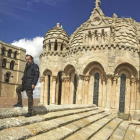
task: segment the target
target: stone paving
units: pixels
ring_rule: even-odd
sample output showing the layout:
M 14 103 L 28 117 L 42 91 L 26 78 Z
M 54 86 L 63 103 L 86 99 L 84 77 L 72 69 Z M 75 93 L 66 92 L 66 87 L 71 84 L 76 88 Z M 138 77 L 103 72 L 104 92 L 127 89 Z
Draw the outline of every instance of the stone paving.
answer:
M 53 105 L 49 106 L 42 106 L 34 107 L 35 112 L 36 110 L 37 115 L 26 119 L 23 115 L 27 112 L 27 107 L 21 108 L 11 108 L 11 112 L 10 109 L 0 109 L 0 140 L 25 140 L 23 139 L 32 140 L 88 140 L 140 140 L 140 123 L 137 121 L 124 121 L 118 118 L 114 115 L 108 112 L 106 112 L 102 109 L 93 105 Z M 8 113 L 3 113 L 7 110 Z

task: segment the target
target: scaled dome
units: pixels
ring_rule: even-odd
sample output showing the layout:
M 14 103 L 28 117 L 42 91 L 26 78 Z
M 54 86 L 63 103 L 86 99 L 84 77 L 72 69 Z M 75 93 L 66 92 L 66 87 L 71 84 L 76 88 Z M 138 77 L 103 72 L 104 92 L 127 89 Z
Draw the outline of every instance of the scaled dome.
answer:
M 68 44 L 69 38 L 68 34 L 67 33 L 62 27 L 61 25 L 61 28 L 59 23 L 57 23 L 57 26 L 52 28 L 48 31 L 47 32 L 44 38 L 43 44 L 46 45 L 44 44 L 51 43 L 55 43 L 57 39 L 57 42 L 61 43 Z

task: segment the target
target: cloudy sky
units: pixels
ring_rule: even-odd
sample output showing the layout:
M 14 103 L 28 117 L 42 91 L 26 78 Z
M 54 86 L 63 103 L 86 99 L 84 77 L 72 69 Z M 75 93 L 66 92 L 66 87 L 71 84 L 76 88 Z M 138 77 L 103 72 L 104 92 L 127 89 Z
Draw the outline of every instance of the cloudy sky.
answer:
M 48 30 L 56 25 L 57 22 L 59 22 L 70 36 L 76 29 L 78 27 L 90 17 L 92 11 L 95 6 L 95 0 L 0 0 L 0 40 L 4 42 L 18 46 L 26 49 L 28 54 L 32 54 L 34 56 L 36 64 L 39 64 L 39 56 L 42 51 L 42 42 L 45 35 Z M 134 19 L 138 22 L 140 22 L 140 9 L 139 11 L 140 4 L 140 0 L 101 0 L 101 7 L 105 15 L 112 17 L 114 12 L 120 17 L 125 17 L 129 18 L 130 17 Z M 34 96 L 39 97 L 40 84 L 38 84 L 35 91 Z

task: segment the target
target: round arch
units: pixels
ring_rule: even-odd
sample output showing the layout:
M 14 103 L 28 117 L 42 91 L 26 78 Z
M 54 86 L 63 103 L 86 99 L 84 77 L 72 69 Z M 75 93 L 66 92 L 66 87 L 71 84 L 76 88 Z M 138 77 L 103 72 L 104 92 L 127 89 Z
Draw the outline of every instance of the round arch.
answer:
M 105 72 L 103 66 L 98 62 L 95 61 L 91 62 L 87 65 L 83 71 L 83 74 L 86 75 L 90 75 L 95 73 L 98 72 L 102 74 L 106 73 Z
M 138 72 L 134 66 L 128 63 L 123 63 L 119 65 L 115 68 L 114 74 L 115 72 L 115 75 L 119 75 L 119 76 L 124 73 L 126 74 L 126 76 L 130 78 L 131 77 L 139 78 L 138 77 Z

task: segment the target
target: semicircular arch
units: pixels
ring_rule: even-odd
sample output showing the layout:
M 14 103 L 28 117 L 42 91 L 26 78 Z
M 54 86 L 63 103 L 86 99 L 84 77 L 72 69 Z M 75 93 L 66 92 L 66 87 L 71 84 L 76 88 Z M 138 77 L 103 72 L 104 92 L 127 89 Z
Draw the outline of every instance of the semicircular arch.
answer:
M 138 72 L 136 68 L 131 64 L 127 63 L 122 63 L 116 67 L 114 72 L 115 74 L 116 76 L 116 74 L 120 76 L 122 73 L 125 73 L 127 77 L 133 77 L 138 78 Z

